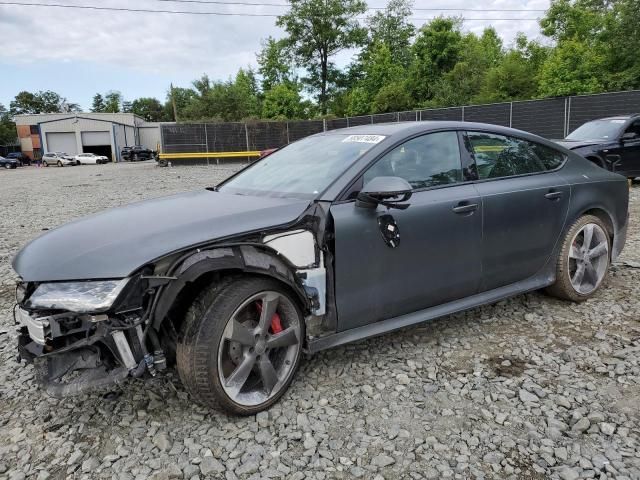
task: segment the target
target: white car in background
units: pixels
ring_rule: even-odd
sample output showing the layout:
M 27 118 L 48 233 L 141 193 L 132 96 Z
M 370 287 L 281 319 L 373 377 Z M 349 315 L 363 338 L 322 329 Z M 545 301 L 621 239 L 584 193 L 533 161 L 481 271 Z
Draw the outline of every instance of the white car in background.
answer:
M 91 153 L 82 153 L 75 156 L 74 159 L 78 165 L 91 164 L 105 164 L 110 162 L 109 158 L 105 156 L 101 156 Z

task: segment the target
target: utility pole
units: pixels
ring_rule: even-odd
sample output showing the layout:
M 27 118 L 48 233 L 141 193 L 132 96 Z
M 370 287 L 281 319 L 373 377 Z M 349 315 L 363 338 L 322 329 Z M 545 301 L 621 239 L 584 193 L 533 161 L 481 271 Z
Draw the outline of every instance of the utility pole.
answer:
M 178 121 L 177 110 L 175 99 L 173 84 L 171 82 L 170 87 L 171 95 L 171 99 L 173 111 L 174 121 L 176 122 Z

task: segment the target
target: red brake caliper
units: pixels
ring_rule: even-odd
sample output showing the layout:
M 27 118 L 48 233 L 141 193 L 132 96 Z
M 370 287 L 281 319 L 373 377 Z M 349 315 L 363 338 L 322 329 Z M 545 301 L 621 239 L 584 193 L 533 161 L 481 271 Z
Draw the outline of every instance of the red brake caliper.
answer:
M 277 334 L 283 331 L 283 329 L 281 323 L 281 319 L 278 313 L 276 311 L 272 317 L 270 327 L 272 335 L 273 334 Z M 262 306 L 261 302 L 256 302 L 256 307 L 257 305 L 258 312 L 262 313 Z

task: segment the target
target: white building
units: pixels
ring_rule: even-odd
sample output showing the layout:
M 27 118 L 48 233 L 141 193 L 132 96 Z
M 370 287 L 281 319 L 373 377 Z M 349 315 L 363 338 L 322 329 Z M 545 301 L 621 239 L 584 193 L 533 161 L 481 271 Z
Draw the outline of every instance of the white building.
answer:
M 153 150 L 157 149 L 160 142 L 160 129 L 158 123 L 147 123 L 142 118 L 130 113 L 54 113 L 50 114 L 19 115 L 14 118 L 22 151 L 33 159 L 37 159 L 47 152 L 65 152 L 69 154 L 90 153 L 107 156 L 114 161 L 121 161 L 121 149 L 127 146 L 142 145 Z

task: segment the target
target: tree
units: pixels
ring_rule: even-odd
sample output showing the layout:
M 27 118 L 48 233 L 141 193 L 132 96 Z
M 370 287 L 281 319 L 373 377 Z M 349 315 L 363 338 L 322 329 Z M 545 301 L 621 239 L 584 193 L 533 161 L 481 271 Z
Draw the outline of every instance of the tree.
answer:
M 131 112 L 143 118 L 147 121 L 153 122 L 157 122 L 165 120 L 165 111 L 163 106 L 158 99 L 150 97 L 144 97 L 134 100 L 131 104 Z
M 10 102 L 10 111 L 11 115 L 26 114 L 53 113 L 61 113 L 71 111 L 75 111 L 79 108 L 77 104 L 67 102 L 67 99 L 52 91 L 40 91 L 33 93 L 26 91 L 22 91 L 17 94 L 13 101 Z
M 372 108 L 375 113 L 385 113 L 406 110 L 411 108 L 412 101 L 411 97 L 407 91 L 404 82 L 398 82 L 389 83 L 383 86 L 374 97 Z
M 557 46 L 552 52 L 543 66 L 540 75 L 540 93 L 544 96 L 555 96 L 594 93 L 602 91 L 607 83 L 603 75 L 605 59 L 601 53 L 590 48 L 584 43 L 577 40 L 566 40 Z
M 103 96 L 99 93 L 96 93 L 93 98 L 92 104 L 91 111 L 96 113 L 100 113 L 105 111 L 105 104 Z
M 119 91 L 110 91 L 105 94 L 104 101 L 105 103 L 104 112 L 109 113 L 117 113 L 121 112 L 121 109 L 123 100 L 122 95 Z
M 412 47 L 413 53 L 413 59 L 409 73 L 409 88 L 415 102 L 423 102 L 433 97 L 435 84 L 443 75 L 453 69 L 459 58 L 462 45 L 462 35 L 460 31 L 460 20 L 455 18 L 447 18 L 439 17 L 432 20 L 421 28 Z
M 262 49 L 257 56 L 257 61 L 259 66 L 258 71 L 262 78 L 262 88 L 265 93 L 277 85 L 294 83 L 298 80 L 293 75 L 294 68 L 292 64 L 292 60 L 285 40 L 276 40 L 272 37 L 268 37 L 262 44 Z
M 176 121 L 178 120 L 174 116 L 172 101 L 172 95 L 175 102 L 178 118 L 183 120 L 185 117 L 185 112 L 197 95 L 195 91 L 189 88 L 174 87 L 168 90 L 164 107 L 164 113 L 166 118 Z
M 390 0 L 385 9 L 377 12 L 368 19 L 369 35 L 369 45 L 374 45 L 383 44 L 387 46 L 391 55 L 395 62 L 406 67 L 410 64 L 411 58 L 411 41 L 415 33 L 415 28 L 410 19 L 412 14 L 413 0 Z M 366 58 L 367 54 L 366 47 L 363 53 Z
M 262 106 L 262 117 L 268 119 L 284 120 L 302 118 L 304 114 L 303 104 L 298 90 L 292 86 L 285 84 L 278 84 L 269 89 L 265 94 Z
M 290 0 L 291 7 L 288 13 L 277 18 L 277 25 L 284 28 L 288 35 L 287 43 L 297 59 L 307 71 L 307 77 L 303 80 L 311 90 L 318 93 L 318 99 L 322 113 L 326 115 L 331 85 L 334 79 L 336 70 L 331 60 L 339 51 L 360 45 L 366 40 L 366 30 L 360 26 L 356 17 L 366 11 L 366 4 L 364 0 Z
M 10 112 L 5 109 L 4 105 L 0 104 L 0 145 L 12 145 L 16 143 L 17 139 L 16 124 L 12 121 Z

